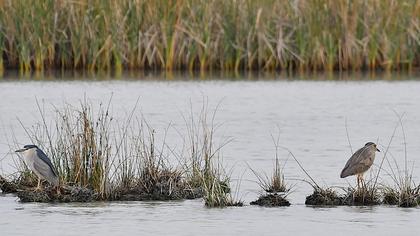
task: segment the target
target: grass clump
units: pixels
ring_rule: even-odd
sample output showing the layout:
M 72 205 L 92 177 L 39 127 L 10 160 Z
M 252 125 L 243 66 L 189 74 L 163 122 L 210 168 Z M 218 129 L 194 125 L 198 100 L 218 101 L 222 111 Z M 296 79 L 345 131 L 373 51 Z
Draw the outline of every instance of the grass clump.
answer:
M 15 173 L 10 176 L 6 177 L 0 176 L 0 190 L 4 193 L 16 193 L 19 189 L 24 188 L 31 188 L 36 186 L 37 184 L 37 179 L 29 170 L 25 169 L 23 170 L 17 172 L 19 173 Z
M 365 186 L 359 188 L 355 188 L 351 187 L 347 188 L 345 192 L 344 203 L 347 205 L 366 206 L 373 205 L 377 205 L 381 204 L 381 196 L 378 188 L 368 182 Z
M 89 189 L 100 195 L 100 199 L 107 199 L 112 190 L 109 175 L 112 165 L 111 161 L 113 157 L 112 150 L 111 132 L 113 119 L 109 112 L 109 104 L 104 107 L 101 103 L 96 113 L 94 113 L 91 106 L 85 101 L 81 103 L 79 108 L 68 105 L 60 110 L 55 108 L 56 119 L 52 125 L 48 125 L 46 119 L 46 114 L 37 100 L 37 104 L 40 115 L 40 122 L 28 128 L 21 124 L 31 142 L 39 146 L 50 158 L 58 173 L 61 185 Z M 22 159 L 19 159 L 17 181 L 19 181 L 21 187 L 33 187 L 35 183 L 36 177 L 28 169 Z M 25 186 L 24 183 L 31 183 Z
M 396 205 L 400 207 L 416 207 L 420 205 L 420 186 L 406 185 L 401 189 L 397 187 L 395 188 L 386 187 L 383 191 L 383 204 L 394 205 Z
M 230 183 L 230 176 L 226 173 L 225 168 L 222 164 L 220 150 L 224 146 L 230 141 L 229 140 L 225 141 L 219 146 L 215 146 L 214 136 L 216 131 L 219 126 L 215 124 L 215 117 L 217 110 L 217 106 L 209 119 L 208 115 L 209 113 L 207 103 L 204 104 L 197 120 L 191 112 L 189 119 L 184 117 L 184 119 L 187 125 L 187 133 L 188 143 L 190 143 L 186 156 L 188 156 L 187 160 L 184 165 L 187 176 L 187 181 L 192 188 L 200 188 L 203 193 L 203 197 L 206 207 L 213 207 L 243 206 L 243 202 L 239 200 L 234 196 L 232 194 Z
M 235 198 L 230 191 L 230 185 L 229 187 L 230 178 L 226 177 L 227 176 L 222 176 L 215 171 L 211 176 L 203 177 L 203 186 L 205 206 L 213 208 L 214 207 L 222 207 L 239 206 L 239 207 L 243 206 L 243 202 Z
M 318 188 L 313 186 L 314 188 L 314 192 L 310 195 L 306 197 L 305 203 L 306 205 L 325 206 L 337 206 L 342 205 L 344 204 L 343 197 L 339 196 L 336 191 L 330 188 Z
M 274 193 L 272 194 L 261 195 L 257 200 L 253 201 L 249 204 L 254 205 L 255 205 L 267 207 L 274 207 L 289 206 L 291 205 L 289 201 L 281 194 Z
M 406 136 L 403 123 L 403 114 L 401 115 L 395 112 L 395 113 L 399 120 L 399 126 L 401 130 L 403 136 L 404 154 L 404 166 L 402 169 L 396 159 L 390 154 L 393 159 L 393 162 L 391 162 L 386 158 L 389 169 L 388 173 L 392 180 L 394 184 L 391 186 L 383 186 L 383 204 L 397 205 L 400 207 L 416 207 L 420 205 L 420 186 L 415 183 L 413 179 L 413 172 L 414 166 L 410 170 L 408 166 L 408 160 L 406 140 Z M 398 126 L 395 127 L 394 133 L 397 128 Z M 388 153 L 388 146 L 386 153 Z
M 42 202 L 46 203 L 55 202 L 90 202 L 94 201 L 103 200 L 100 195 L 93 190 L 88 188 L 80 187 L 60 187 L 60 192 L 61 193 L 57 194 L 57 188 L 47 187 L 41 191 L 27 191 L 25 190 L 21 191 L 17 191 L 16 193 L 21 202 Z
M 17 192 L 17 188 L 16 184 L 13 183 L 5 179 L 4 177 L 0 176 L 0 190 L 1 190 L 3 194 L 12 193 L 13 193 Z
M 161 145 L 157 145 L 155 141 L 155 131 L 142 119 L 134 119 L 135 106 L 121 124 L 111 116 L 110 107 L 111 100 L 105 106 L 100 104 L 96 111 L 85 99 L 78 107 L 67 105 L 62 109 L 55 109 L 56 118 L 54 122 L 47 122 L 45 113 L 39 103 L 40 122 L 30 127 L 22 126 L 31 142 L 38 145 L 50 158 L 57 171 L 60 178 L 60 191 L 54 193 L 49 186 L 45 185 L 44 191 L 32 192 L 37 183 L 37 178 L 28 168 L 20 157 L 17 162 L 17 172 L 8 179 L 0 178 L 0 186 L 3 192 L 15 192 L 22 201 L 60 202 L 77 201 L 118 200 L 166 200 L 191 199 L 206 196 L 206 202 L 216 202 L 208 205 L 213 206 L 235 205 L 233 200 L 229 200 L 230 192 L 230 179 L 222 174 L 220 160 L 215 157 L 220 149 L 213 151 L 213 131 L 207 132 L 210 127 L 204 126 L 206 132 L 203 140 L 197 140 L 196 147 L 205 147 L 202 153 L 190 160 L 193 164 L 180 167 L 173 167 L 174 162 L 170 159 L 174 151 L 167 146 L 166 139 L 166 132 Z M 10 150 L 15 150 L 19 143 L 15 140 Z M 185 163 L 189 162 L 188 158 L 182 157 Z
M 167 200 L 190 199 L 202 197 L 202 192 L 198 187 L 194 188 L 190 187 L 181 169 L 177 168 L 172 168 L 164 153 L 164 149 L 158 150 L 155 141 L 155 131 L 149 127 L 145 121 L 142 121 L 138 134 L 134 136 L 132 145 L 128 148 L 124 148 L 124 150 L 134 150 L 132 154 L 124 154 L 119 157 L 117 166 L 121 167 L 116 171 L 116 186 L 112 198 L 116 200 Z M 126 156 L 134 155 L 128 161 Z M 163 141 L 163 147 L 167 144 Z
M 290 190 L 287 186 L 285 181 L 283 172 L 284 166 L 282 168 L 278 157 L 278 138 L 275 144 L 276 148 L 276 152 L 274 166 L 272 175 L 270 177 L 266 174 L 261 174 L 255 171 L 251 168 L 252 171 L 257 178 L 258 179 L 258 183 L 260 187 L 263 192 L 257 200 L 251 202 L 250 204 L 253 205 L 265 206 L 269 207 L 290 206 L 290 202 L 286 199 L 287 195 Z

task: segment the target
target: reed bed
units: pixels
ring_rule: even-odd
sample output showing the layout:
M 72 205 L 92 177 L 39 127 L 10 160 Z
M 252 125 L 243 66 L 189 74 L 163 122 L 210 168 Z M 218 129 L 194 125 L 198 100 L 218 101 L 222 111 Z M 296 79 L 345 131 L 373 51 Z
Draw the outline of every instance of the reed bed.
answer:
M 165 1 L 127 0 L 117 1 L 93 0 L 89 1 L 49 0 L 42 1 L 28 0 L 17 1 L 3 0 L 0 4 L 0 71 L 11 68 L 17 68 L 23 73 L 53 69 L 120 70 L 127 69 L 196 70 L 273 70 L 280 69 L 285 71 L 382 69 L 387 70 L 412 70 L 420 65 L 420 2 L 416 0 L 395 0 L 373 1 L 360 0 L 348 1 L 318 0 L 265 0 L 261 1 L 245 0 L 173 0 Z

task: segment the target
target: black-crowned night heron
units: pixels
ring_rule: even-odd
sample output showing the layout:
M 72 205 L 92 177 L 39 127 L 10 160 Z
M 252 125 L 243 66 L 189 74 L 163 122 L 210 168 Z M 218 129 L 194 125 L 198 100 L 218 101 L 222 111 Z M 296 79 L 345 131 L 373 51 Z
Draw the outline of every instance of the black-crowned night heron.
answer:
M 359 189 L 362 182 L 362 187 L 364 184 L 363 175 L 372 165 L 374 161 L 376 151 L 380 152 L 376 144 L 372 142 L 367 142 L 365 146 L 356 151 L 350 158 L 347 162 L 341 173 L 340 177 L 343 178 L 353 175 L 357 175 L 357 183 Z
M 36 190 L 41 190 L 41 180 L 44 179 L 54 186 L 59 186 L 59 179 L 57 173 L 54 168 L 50 160 L 44 152 L 35 145 L 26 145 L 21 149 L 14 151 L 23 154 L 25 162 L 29 169 L 33 171 L 37 175 L 38 179 L 38 185 Z

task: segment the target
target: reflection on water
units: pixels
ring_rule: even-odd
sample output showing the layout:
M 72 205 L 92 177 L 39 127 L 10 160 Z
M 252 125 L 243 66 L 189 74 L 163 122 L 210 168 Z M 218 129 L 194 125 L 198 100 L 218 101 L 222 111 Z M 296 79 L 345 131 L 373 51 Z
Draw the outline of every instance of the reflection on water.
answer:
M 270 80 L 295 80 L 318 81 L 347 81 L 345 80 L 356 81 L 389 80 L 397 81 L 400 80 L 416 80 L 420 79 L 420 71 L 406 72 L 397 72 L 391 71 L 387 72 L 381 71 L 375 71 L 371 72 L 361 71 L 357 72 L 353 71 L 333 72 L 329 73 L 312 71 L 299 72 L 277 71 L 211 71 L 205 72 L 193 71 L 189 72 L 181 71 L 170 71 L 136 70 L 119 72 L 113 71 L 53 70 L 48 70 L 41 72 L 30 72 L 23 74 L 18 71 L 9 70 L 0 76 L 0 80 L 39 81 L 50 81 L 83 80 L 96 81 L 119 80 L 164 81 L 180 81 L 178 80 L 187 81 L 225 80 L 247 81 Z
M 246 203 L 255 199 L 259 191 L 253 175 L 248 169 L 247 163 L 257 170 L 271 171 L 275 149 L 270 134 L 276 135 L 279 126 L 281 145 L 291 149 L 307 170 L 322 186 L 346 186 L 355 182 L 354 178 L 340 179 L 338 175 L 350 154 L 344 123 L 347 119 L 349 134 L 354 149 L 373 139 L 383 146 L 387 145 L 397 120 L 393 111 L 405 112 L 404 124 L 406 129 L 408 158 L 418 164 L 420 156 L 420 78 L 408 74 L 400 81 L 386 81 L 377 75 L 378 81 L 306 81 L 298 76 L 296 80 L 285 80 L 279 75 L 274 76 L 275 80 L 259 77 L 260 81 L 235 80 L 234 76 L 224 79 L 199 82 L 186 80 L 180 75 L 171 82 L 154 81 L 155 75 L 145 79 L 140 75 L 133 75 L 130 80 L 100 81 L 85 81 L 74 79 L 70 74 L 65 81 L 21 81 L 6 79 L 0 81 L 1 98 L 0 103 L 0 158 L 6 156 L 1 162 L 2 171 L 9 172 L 13 171 L 8 144 L 12 128 L 20 143 L 30 143 L 16 118 L 18 116 L 27 127 L 37 120 L 35 98 L 43 102 L 47 110 L 65 103 L 76 104 L 85 96 L 93 102 L 105 101 L 113 94 L 113 113 L 117 118 L 122 117 L 131 109 L 139 96 L 141 105 L 137 116 L 141 112 L 156 131 L 157 136 L 162 135 L 169 122 L 178 130 L 183 130 L 184 121 L 181 115 L 189 111 L 190 103 L 199 110 L 204 97 L 208 98 L 210 108 L 222 103 L 215 121 L 224 124 L 219 131 L 219 141 L 232 137 L 233 141 L 222 152 L 225 163 L 234 170 L 232 176 L 236 184 L 241 178 L 240 195 Z M 202 200 L 163 202 L 138 202 L 47 204 L 21 204 L 12 195 L 0 195 L 0 235 L 21 235 L 25 234 L 42 235 L 196 235 L 270 235 L 281 232 L 286 235 L 330 234 L 347 235 L 361 234 L 378 235 L 415 235 L 420 233 L 416 225 L 420 216 L 420 209 L 406 209 L 384 206 L 362 207 L 308 207 L 304 205 L 305 196 L 311 193 L 312 187 L 299 180 L 306 178 L 299 168 L 284 152 L 279 152 L 281 161 L 286 162 L 285 175 L 289 184 L 294 186 L 290 198 L 292 206 L 285 208 L 263 208 L 251 206 L 223 209 L 209 209 L 203 206 Z M 398 161 L 403 161 L 402 133 L 398 131 L 390 148 L 391 155 Z M 167 136 L 168 144 L 175 148 L 181 146 L 178 132 L 172 131 Z M 415 165 L 415 181 L 419 181 L 419 168 Z M 371 79 L 355 74 L 354 78 L 365 80 Z M 384 174 L 382 181 L 390 183 L 390 179 Z M 319 75 L 316 79 L 325 80 L 328 76 Z M 377 163 L 383 158 L 382 153 L 377 156 Z

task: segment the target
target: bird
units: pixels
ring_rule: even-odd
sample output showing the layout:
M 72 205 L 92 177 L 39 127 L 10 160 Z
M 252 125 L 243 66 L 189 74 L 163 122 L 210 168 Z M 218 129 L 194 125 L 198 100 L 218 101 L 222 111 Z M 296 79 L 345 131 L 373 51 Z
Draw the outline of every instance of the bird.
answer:
M 59 184 L 59 178 L 57 172 L 54 167 L 51 161 L 43 151 L 35 145 L 25 145 L 23 148 L 15 151 L 17 153 L 22 153 L 24 157 L 24 160 L 29 169 L 35 173 L 38 178 L 38 184 L 35 190 L 41 190 L 41 180 L 45 179 L 56 188 Z
M 364 186 L 363 174 L 372 166 L 375 158 L 376 151 L 380 152 L 376 144 L 372 142 L 367 142 L 365 146 L 356 151 L 350 158 L 347 162 L 340 175 L 341 178 L 343 178 L 354 175 L 357 175 L 357 183 L 359 189 L 361 183 L 363 188 Z

